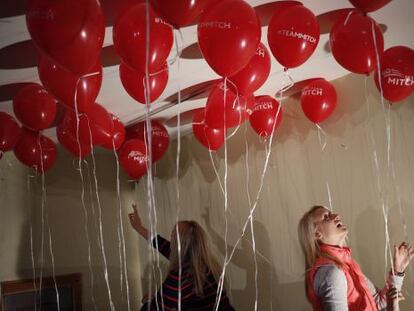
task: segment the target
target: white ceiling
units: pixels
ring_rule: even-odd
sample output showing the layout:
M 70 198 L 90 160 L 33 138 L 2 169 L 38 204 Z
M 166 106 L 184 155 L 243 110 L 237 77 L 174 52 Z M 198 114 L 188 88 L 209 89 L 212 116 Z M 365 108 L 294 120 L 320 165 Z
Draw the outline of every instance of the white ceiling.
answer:
M 205 105 L 206 101 L 206 85 L 197 86 L 197 84 L 213 79 L 219 78 L 200 56 L 197 46 L 197 27 L 193 25 L 181 29 L 183 41 L 178 37 L 179 48 L 183 49 L 182 58 L 173 62 L 176 54 L 175 49 L 171 52 L 170 57 L 171 63 L 169 81 L 166 89 L 157 102 L 151 105 L 151 114 L 153 118 L 163 121 L 171 135 L 175 136 L 177 132 L 176 121 L 176 116 L 179 111 L 182 115 L 181 128 L 182 135 L 191 131 L 191 113 L 184 113 Z M 0 110 L 13 115 L 12 103 L 11 99 L 21 83 L 26 82 L 39 82 L 36 64 L 36 53 L 30 41 L 23 14 L 25 1 L 21 0 L 2 0 L 0 6 Z M 300 67 L 290 70 L 290 74 L 295 82 L 316 77 L 323 77 L 329 80 L 335 79 L 349 73 L 337 64 L 329 51 L 328 42 L 329 35 L 328 31 L 333 21 L 332 14 L 326 13 L 335 10 L 352 7 L 348 0 L 304 0 L 300 1 L 317 16 L 321 24 L 321 36 L 319 44 L 315 52 L 307 62 Z M 119 79 L 118 68 L 119 61 L 113 49 L 111 20 L 114 18 L 108 14 L 102 59 L 104 66 L 103 84 L 97 100 L 111 112 L 120 117 L 124 124 L 128 125 L 141 120 L 145 117 L 145 106 L 135 102 L 125 91 Z M 384 36 L 386 48 L 396 45 L 403 45 L 414 48 L 414 20 L 412 16 L 414 9 L 414 0 L 395 0 L 371 15 L 377 22 L 386 26 Z M 284 75 L 282 67 L 272 58 L 272 66 L 271 73 L 266 83 L 257 91 L 255 95 L 274 95 L 283 84 Z M 270 15 L 273 1 L 265 0 L 247 0 L 249 4 L 254 7 L 262 18 Z M 111 3 L 118 0 L 100 0 L 107 14 Z M 176 100 L 178 89 L 184 90 L 181 97 L 188 99 L 177 105 Z M 262 29 L 262 41 L 267 47 L 267 28 L 265 25 Z M 55 138 L 55 131 L 51 129 L 46 131 L 46 135 Z

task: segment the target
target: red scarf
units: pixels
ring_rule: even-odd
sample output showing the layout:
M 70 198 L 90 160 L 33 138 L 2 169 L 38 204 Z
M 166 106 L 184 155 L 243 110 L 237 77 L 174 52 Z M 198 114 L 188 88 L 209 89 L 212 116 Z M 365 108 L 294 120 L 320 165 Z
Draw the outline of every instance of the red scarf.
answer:
M 345 275 L 347 283 L 347 298 L 349 311 L 378 311 L 373 297 L 369 290 L 364 276 L 358 264 L 352 259 L 350 247 L 340 247 L 323 244 L 320 244 L 321 251 L 339 259 L 343 263 L 343 267 L 341 269 Z M 335 262 L 330 259 L 321 257 L 317 258 L 315 263 L 308 273 L 308 297 L 313 307 L 313 311 L 321 311 L 323 310 L 321 301 L 314 291 L 313 283 L 314 281 L 314 276 L 318 268 L 324 265 L 335 264 Z

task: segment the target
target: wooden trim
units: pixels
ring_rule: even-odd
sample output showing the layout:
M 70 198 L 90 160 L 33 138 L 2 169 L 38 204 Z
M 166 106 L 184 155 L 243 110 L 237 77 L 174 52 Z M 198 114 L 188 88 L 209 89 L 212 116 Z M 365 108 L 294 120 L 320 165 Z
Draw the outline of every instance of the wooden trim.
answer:
M 26 279 L 9 281 L 5 281 L 1 282 L 0 311 L 3 311 L 4 308 L 3 303 L 3 298 L 5 295 L 21 293 L 39 291 L 40 283 L 40 279 L 38 278 L 34 280 L 32 279 Z M 71 288 L 73 292 L 73 299 L 74 311 L 82 311 L 82 294 L 81 273 L 75 273 L 73 274 L 55 276 L 57 286 L 62 287 L 67 286 Z M 55 285 L 53 277 L 43 277 L 42 280 L 42 289 L 50 288 L 54 288 Z

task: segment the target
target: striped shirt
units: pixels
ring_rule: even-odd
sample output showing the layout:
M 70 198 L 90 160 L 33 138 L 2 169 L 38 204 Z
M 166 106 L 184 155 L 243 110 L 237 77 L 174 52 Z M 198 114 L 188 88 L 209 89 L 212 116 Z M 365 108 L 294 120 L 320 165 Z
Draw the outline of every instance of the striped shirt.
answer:
M 204 287 L 204 296 L 200 297 L 196 295 L 194 283 L 190 271 L 190 267 L 188 263 L 182 263 L 181 281 L 181 311 L 209 311 L 214 310 L 218 285 L 211 271 L 206 271 L 207 275 L 206 281 Z M 162 285 L 162 290 L 158 290 L 155 297 L 151 301 L 146 303 L 141 307 L 141 311 L 152 310 L 178 310 L 179 280 L 179 271 L 170 271 Z M 170 242 L 158 235 L 153 241 L 153 246 L 156 247 L 156 243 L 158 243 L 158 249 L 160 253 L 168 259 L 170 255 Z M 223 311 L 234 311 L 224 290 L 223 289 L 218 310 Z

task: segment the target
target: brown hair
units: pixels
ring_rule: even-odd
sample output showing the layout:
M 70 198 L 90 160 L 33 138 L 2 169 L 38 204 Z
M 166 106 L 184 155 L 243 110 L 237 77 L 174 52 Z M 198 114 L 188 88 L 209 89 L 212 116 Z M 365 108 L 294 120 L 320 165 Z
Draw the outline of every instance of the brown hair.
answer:
M 219 273 L 220 269 L 217 261 L 210 251 L 207 235 L 202 227 L 196 221 L 179 221 L 174 229 L 172 233 L 169 271 L 179 271 L 179 257 L 181 257 L 181 265 L 186 264 L 190 264 L 190 273 L 193 279 L 195 292 L 197 296 L 203 296 L 204 294 L 203 288 L 206 281 L 207 271 L 211 271 L 216 281 L 218 280 Z M 177 234 L 177 228 L 180 241 L 180 252 L 178 251 Z

